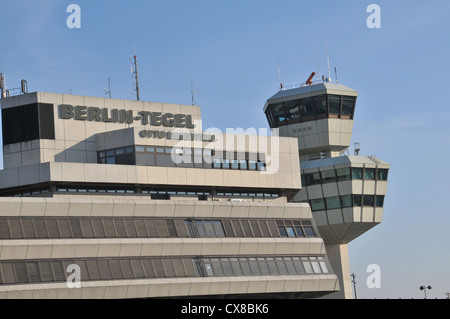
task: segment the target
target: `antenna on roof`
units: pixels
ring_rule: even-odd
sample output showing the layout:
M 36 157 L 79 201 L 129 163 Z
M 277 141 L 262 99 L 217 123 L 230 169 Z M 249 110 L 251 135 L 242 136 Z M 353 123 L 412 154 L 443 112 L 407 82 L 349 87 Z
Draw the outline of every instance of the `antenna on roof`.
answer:
M 330 62 L 328 50 L 328 43 L 326 47 L 327 55 L 328 71 L 328 75 L 327 82 L 330 82 L 331 80 Z
M 280 84 L 279 90 L 283 90 L 283 85 L 281 79 L 281 73 L 280 62 L 279 55 L 277 55 L 278 63 L 278 70 L 279 86 Z
M 338 82 L 338 76 L 337 67 L 335 67 L 335 73 L 336 81 L 336 85 Z
M 195 104 L 194 100 L 194 96 L 195 94 L 199 95 L 198 82 L 197 85 L 197 89 L 198 90 L 194 91 L 193 82 L 191 79 L 191 90 L 192 102 L 192 106 L 196 105 Z
M 105 95 L 108 94 L 109 94 L 109 98 L 111 98 L 111 86 L 110 75 L 109 73 L 108 80 L 108 92 L 106 88 L 104 90 Z

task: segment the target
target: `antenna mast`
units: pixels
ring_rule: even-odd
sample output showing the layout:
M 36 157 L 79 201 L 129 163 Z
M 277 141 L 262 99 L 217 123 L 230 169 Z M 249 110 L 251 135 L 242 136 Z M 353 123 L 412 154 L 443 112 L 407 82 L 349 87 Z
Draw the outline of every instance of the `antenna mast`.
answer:
M 106 94 L 109 94 L 109 98 L 111 98 L 111 86 L 110 75 L 109 73 L 108 80 L 108 92 L 105 87 L 104 92 Z
M 192 106 L 195 106 L 194 98 L 194 94 L 198 94 L 197 95 L 199 94 L 198 83 L 197 84 L 197 89 L 198 90 L 194 91 L 193 82 L 191 79 L 191 90 L 192 102 Z
M 279 86 L 280 84 L 279 90 L 283 90 L 283 85 L 281 79 L 281 73 L 280 62 L 279 55 L 277 55 L 278 65 L 278 70 Z
M 135 54 L 134 57 L 135 73 L 134 71 L 135 78 L 136 90 L 137 100 L 140 101 L 139 83 L 138 70 L 137 57 Z
M 327 53 L 327 57 L 328 69 L 328 77 L 327 82 L 330 82 L 331 80 L 330 62 L 328 48 L 328 43 L 326 49 Z

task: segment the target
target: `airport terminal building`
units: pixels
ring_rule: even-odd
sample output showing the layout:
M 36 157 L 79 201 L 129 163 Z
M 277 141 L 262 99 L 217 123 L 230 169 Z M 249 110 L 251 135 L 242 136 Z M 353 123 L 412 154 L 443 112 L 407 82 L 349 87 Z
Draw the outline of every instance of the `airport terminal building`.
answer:
M 35 92 L 1 99 L 4 168 L 0 173 L 0 298 L 315 298 L 322 297 L 351 298 L 351 292 L 346 244 L 381 221 L 389 164 L 373 157 L 343 156 L 341 151 L 349 147 L 357 92 L 340 85 L 324 83 L 280 92 L 268 100 L 264 109 L 271 127 L 279 129 L 279 136 L 227 134 L 202 129 L 200 107 L 193 106 Z

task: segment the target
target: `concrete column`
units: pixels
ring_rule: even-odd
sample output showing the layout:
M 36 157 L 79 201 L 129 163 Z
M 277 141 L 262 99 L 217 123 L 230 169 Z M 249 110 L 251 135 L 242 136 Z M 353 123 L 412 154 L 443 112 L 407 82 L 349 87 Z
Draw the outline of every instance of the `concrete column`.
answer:
M 353 293 L 351 281 L 350 265 L 349 264 L 348 248 L 346 244 L 344 245 L 326 245 L 326 252 L 329 260 L 334 271 L 339 279 L 340 291 L 326 296 L 323 298 L 330 299 L 353 299 Z

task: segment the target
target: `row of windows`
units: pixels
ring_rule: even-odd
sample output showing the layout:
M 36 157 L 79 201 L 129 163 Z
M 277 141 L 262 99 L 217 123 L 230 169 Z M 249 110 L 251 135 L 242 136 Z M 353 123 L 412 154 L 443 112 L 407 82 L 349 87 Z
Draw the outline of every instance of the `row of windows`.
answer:
M 191 258 L 151 258 L 119 259 L 110 258 L 91 260 L 87 259 L 69 260 L 46 260 L 21 262 L 0 262 L 0 284 L 16 284 L 39 283 L 66 282 L 68 276 L 72 274 L 74 270 L 68 271 L 69 265 L 76 265 L 80 267 L 81 281 L 137 279 L 177 277 L 196 277 L 197 273 Z
M 64 218 L 48 217 L 44 218 L 38 217 L 34 218 L 20 217 L 0 217 L 0 240 L 17 239 L 79 238 L 185 238 L 190 237 L 194 238 L 213 237 L 315 237 L 316 233 L 310 220 L 298 220 L 288 221 L 239 219 L 211 220 L 158 219 L 147 218 Z
M 119 187 L 109 188 L 103 187 L 86 187 L 86 185 L 80 187 L 74 186 L 57 186 L 55 190 L 59 193 L 84 193 L 95 194 L 93 193 L 102 194 L 139 194 L 150 195 L 150 198 L 156 200 L 161 199 L 170 200 L 172 196 L 178 196 L 182 195 L 193 196 L 198 196 L 198 200 L 207 200 L 210 196 L 215 197 L 224 197 L 228 198 L 232 197 L 236 198 L 237 197 L 264 199 L 272 199 L 280 197 L 280 193 L 266 192 L 256 192 L 218 191 L 217 190 L 214 196 L 210 191 L 194 190 L 159 190 L 143 188 L 142 189 Z M 1 196 L 20 197 L 24 197 L 38 195 L 44 195 L 50 193 L 50 188 L 42 188 L 44 189 L 28 190 L 22 190 L 13 192 L 9 192 L 4 195 L 0 195 Z
M 350 180 L 368 180 L 387 181 L 388 175 L 388 169 L 372 168 L 362 168 L 350 167 L 348 168 L 344 168 L 306 174 L 302 174 L 302 186 L 308 186 Z
M 260 257 L 258 258 L 206 258 L 202 259 L 205 268 L 206 276 L 249 276 L 282 275 L 293 275 L 316 274 L 321 274 L 330 272 L 324 257 Z
M 321 95 L 317 96 L 272 104 L 269 105 L 266 111 L 266 115 L 270 126 L 273 128 L 286 125 L 303 122 L 312 121 L 323 118 L 334 118 L 353 119 L 356 101 L 356 97 L 349 96 L 329 95 Z
M 312 200 L 309 201 L 312 211 L 316 211 L 336 209 L 351 207 L 383 207 L 384 203 L 385 195 L 343 195 L 345 196 L 340 196 L 324 198 Z
M 68 276 L 73 273 L 73 264 L 79 267 L 82 282 L 104 280 L 128 280 L 137 279 L 203 277 L 246 276 L 271 275 L 297 275 L 330 273 L 324 257 L 296 257 L 279 257 L 235 258 L 231 257 L 223 258 L 121 258 L 95 259 L 51 260 L 21 261 L 4 261 L 0 263 L 0 285 L 40 283 L 67 282 Z
M 220 158 L 216 156 L 214 150 L 204 149 L 176 148 L 168 147 L 146 146 L 137 146 L 135 147 L 127 147 L 98 152 L 98 163 L 103 164 L 137 165 L 142 166 L 180 167 L 191 168 L 225 169 L 240 170 L 265 171 L 266 167 L 263 154 L 251 154 L 249 153 L 235 154 L 234 158 Z

